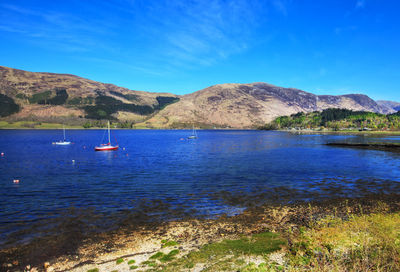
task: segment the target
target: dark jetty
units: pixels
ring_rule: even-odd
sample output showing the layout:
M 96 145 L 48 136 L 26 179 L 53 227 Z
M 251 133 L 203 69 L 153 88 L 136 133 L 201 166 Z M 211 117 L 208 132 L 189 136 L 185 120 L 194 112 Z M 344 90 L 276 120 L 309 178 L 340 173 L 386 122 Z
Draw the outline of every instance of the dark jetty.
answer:
M 400 143 L 340 143 L 337 142 L 333 143 L 328 143 L 325 145 L 330 146 L 343 147 L 356 148 L 367 149 L 380 150 L 396 152 L 400 152 Z

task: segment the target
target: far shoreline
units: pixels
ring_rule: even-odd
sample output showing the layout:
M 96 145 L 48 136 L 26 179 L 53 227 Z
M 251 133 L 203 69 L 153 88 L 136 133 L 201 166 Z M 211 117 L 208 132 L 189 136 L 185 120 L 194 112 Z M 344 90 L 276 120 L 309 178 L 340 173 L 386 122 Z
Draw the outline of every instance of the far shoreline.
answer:
M 270 130 L 261 129 L 256 127 L 252 128 L 202 128 L 196 127 L 195 126 L 196 130 L 223 131 L 260 131 L 283 132 L 292 134 L 325 135 L 358 135 L 356 136 L 387 135 L 400 136 L 400 131 L 391 131 L 383 130 L 379 131 L 375 130 L 371 131 L 341 130 L 340 131 L 330 130 L 292 130 L 288 129 Z M 0 126 L 0 130 L 63 130 L 63 124 L 49 123 L 45 123 L 44 126 L 29 127 L 15 126 L 10 125 L 4 126 Z M 153 127 L 143 127 L 141 126 L 136 128 L 131 128 L 111 127 L 112 130 L 177 130 L 175 131 L 184 130 L 191 130 L 193 127 L 181 128 L 171 128 L 167 127 L 163 128 L 161 127 L 157 128 Z M 82 126 L 70 126 L 66 125 L 64 129 L 73 130 L 99 130 L 107 128 L 105 127 L 92 127 L 86 128 Z
M 333 131 L 335 130 L 330 131 L 302 130 L 272 130 L 270 131 L 274 131 L 287 132 L 293 134 L 322 134 L 320 135 L 329 134 L 333 134 L 342 135 L 340 134 L 347 135 L 356 135 L 360 136 L 365 135 L 399 135 L 400 137 L 400 131 L 357 131 L 351 130 Z

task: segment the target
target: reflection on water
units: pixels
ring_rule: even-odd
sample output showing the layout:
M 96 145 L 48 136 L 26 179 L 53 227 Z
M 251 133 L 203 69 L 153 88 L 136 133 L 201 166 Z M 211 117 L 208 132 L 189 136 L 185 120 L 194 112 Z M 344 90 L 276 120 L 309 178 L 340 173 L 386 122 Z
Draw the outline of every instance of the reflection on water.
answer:
M 282 203 L 342 196 L 360 196 L 370 193 L 399 192 L 400 168 L 400 154 L 380 151 L 330 147 L 322 144 L 336 141 L 359 142 L 400 141 L 399 137 L 383 137 L 378 139 L 373 137 L 342 135 L 296 135 L 288 133 L 259 131 L 198 131 L 198 140 L 185 140 L 190 131 L 119 130 L 113 131 L 121 148 L 115 152 L 95 152 L 94 147 L 104 132 L 100 130 L 71 130 L 67 132 L 68 138 L 75 143 L 69 146 L 56 146 L 51 144 L 59 135 L 59 131 L 46 130 L 2 130 L 0 134 L 0 152 L 4 152 L 4 156 L 0 157 L 0 237 L 3 242 L 6 236 L 31 224 L 37 224 L 36 232 L 45 225 L 49 226 L 49 220 L 65 217 L 71 207 L 84 210 L 91 209 L 91 225 L 97 228 L 108 228 L 112 222 L 126 224 L 131 220 L 163 220 L 191 215 L 208 217 L 223 213 L 233 214 L 241 211 L 243 207 L 269 202 Z M 13 179 L 20 179 L 20 184 L 13 184 Z

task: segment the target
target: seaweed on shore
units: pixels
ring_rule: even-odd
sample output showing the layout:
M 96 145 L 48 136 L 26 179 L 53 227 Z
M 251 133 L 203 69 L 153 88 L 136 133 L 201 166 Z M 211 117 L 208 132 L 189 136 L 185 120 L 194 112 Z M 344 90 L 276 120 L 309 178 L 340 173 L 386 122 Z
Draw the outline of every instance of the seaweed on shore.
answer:
M 222 235 L 237 234 L 246 234 L 257 233 L 268 230 L 279 231 L 286 231 L 290 229 L 299 230 L 301 226 L 312 226 L 315 221 L 330 215 L 345 219 L 354 214 L 368 214 L 374 212 L 392 212 L 400 210 L 398 194 L 371 195 L 360 198 L 344 198 L 332 199 L 316 202 L 306 202 L 286 205 L 270 204 L 253 207 L 238 215 L 230 217 L 222 216 L 215 220 L 196 220 L 188 219 L 180 221 L 189 230 L 195 231 L 192 234 L 188 233 L 183 236 L 179 235 L 174 238 L 178 242 L 196 239 L 197 235 L 209 237 L 210 241 Z M 159 236 L 161 241 L 163 236 L 168 230 L 168 224 L 162 221 L 154 222 L 148 222 L 142 221 L 137 224 L 131 223 L 119 227 L 115 226 L 106 231 L 100 232 L 90 225 L 91 219 L 103 220 L 101 216 L 97 215 L 87 216 L 92 212 L 80 213 L 76 210 L 74 216 L 70 216 L 57 226 L 59 232 L 41 238 L 37 238 L 26 244 L 9 247 L 0 251 L 0 265 L 17 261 L 17 267 L 22 268 L 26 265 L 39 266 L 45 262 L 62 256 L 81 259 L 83 263 L 90 261 L 86 258 L 105 252 L 109 252 L 121 246 L 118 241 L 136 232 L 152 236 Z M 84 247 L 89 249 L 85 256 L 81 256 L 78 249 Z
M 193 214 L 189 214 L 186 209 L 173 207 L 168 203 L 160 200 L 153 200 L 143 199 L 137 201 L 132 204 L 134 208 L 120 211 L 115 213 L 109 214 L 100 213 L 93 209 L 82 208 L 80 209 L 73 207 L 64 211 L 61 215 L 48 214 L 47 219 L 38 220 L 34 222 L 21 223 L 15 226 L 16 230 L 7 236 L 7 240 L 0 248 L 0 264 L 9 263 L 18 258 L 18 264 L 24 264 L 37 265 L 60 256 L 77 256 L 79 247 L 88 243 L 104 243 L 102 249 L 106 252 L 115 246 L 112 242 L 105 242 L 107 236 L 119 231 L 126 232 L 132 232 L 140 229 L 144 229 L 148 232 L 155 230 L 164 222 L 176 219 L 193 218 Z

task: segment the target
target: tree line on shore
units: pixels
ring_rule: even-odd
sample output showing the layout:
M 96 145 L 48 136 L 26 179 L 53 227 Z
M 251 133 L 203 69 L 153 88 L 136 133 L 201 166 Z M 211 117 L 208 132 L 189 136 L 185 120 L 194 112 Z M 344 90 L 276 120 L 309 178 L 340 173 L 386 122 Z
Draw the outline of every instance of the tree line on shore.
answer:
M 304 129 L 311 129 L 346 130 L 366 129 L 371 130 L 400 130 L 400 111 L 392 114 L 384 114 L 362 111 L 354 111 L 346 109 L 339 109 L 333 108 L 324 110 L 321 112 L 317 111 L 309 113 L 300 112 L 287 116 L 282 116 L 278 117 L 271 122 L 259 128 L 261 129 L 268 130 L 289 129 L 293 128 Z

